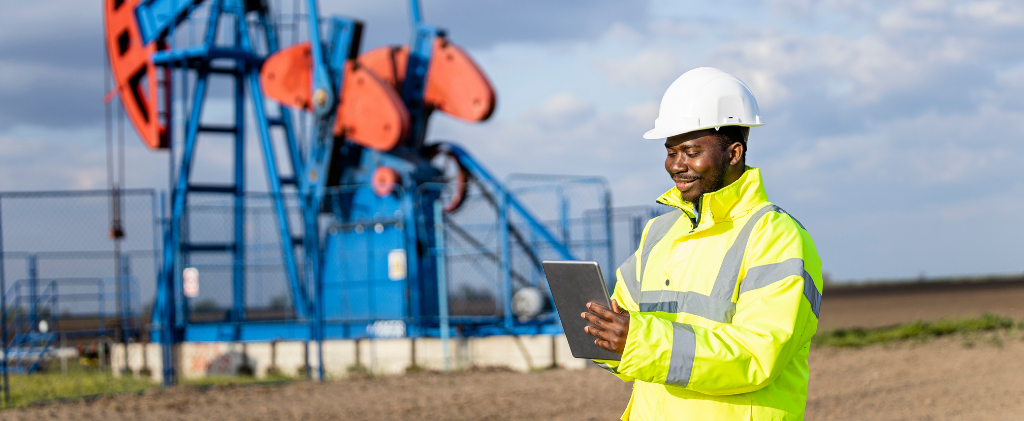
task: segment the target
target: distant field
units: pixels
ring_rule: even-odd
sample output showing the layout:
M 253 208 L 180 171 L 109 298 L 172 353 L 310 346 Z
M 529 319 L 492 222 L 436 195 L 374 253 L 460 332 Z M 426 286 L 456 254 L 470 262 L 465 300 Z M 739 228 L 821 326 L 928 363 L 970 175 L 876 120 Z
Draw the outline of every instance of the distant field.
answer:
M 1024 321 L 1024 279 L 990 279 L 990 280 L 893 284 L 887 285 L 845 286 L 826 286 L 823 296 L 819 331 L 852 327 L 862 327 L 869 328 L 892 325 L 918 320 L 930 321 L 953 317 L 976 317 L 986 313 L 992 313 Z

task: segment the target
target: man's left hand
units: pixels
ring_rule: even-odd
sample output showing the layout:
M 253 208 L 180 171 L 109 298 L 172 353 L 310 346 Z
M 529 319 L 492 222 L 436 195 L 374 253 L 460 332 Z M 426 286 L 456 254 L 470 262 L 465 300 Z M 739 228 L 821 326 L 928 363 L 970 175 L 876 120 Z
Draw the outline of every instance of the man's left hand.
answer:
M 630 317 L 628 312 L 620 308 L 615 300 L 611 300 L 612 309 L 596 303 L 587 303 L 588 312 L 580 313 L 582 317 L 592 324 L 592 326 L 586 326 L 585 331 L 596 338 L 595 344 L 600 347 L 606 349 L 619 355 L 623 354 L 629 328 Z

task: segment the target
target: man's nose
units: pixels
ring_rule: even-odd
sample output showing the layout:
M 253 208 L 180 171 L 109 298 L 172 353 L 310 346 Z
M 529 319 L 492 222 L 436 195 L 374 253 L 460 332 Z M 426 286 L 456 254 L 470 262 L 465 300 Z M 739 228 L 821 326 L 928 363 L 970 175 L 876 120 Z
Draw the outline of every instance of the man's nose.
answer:
M 670 165 L 670 169 L 673 173 L 677 173 L 684 172 L 688 171 L 688 167 L 686 164 L 686 159 L 682 156 L 676 156 L 672 161 Z

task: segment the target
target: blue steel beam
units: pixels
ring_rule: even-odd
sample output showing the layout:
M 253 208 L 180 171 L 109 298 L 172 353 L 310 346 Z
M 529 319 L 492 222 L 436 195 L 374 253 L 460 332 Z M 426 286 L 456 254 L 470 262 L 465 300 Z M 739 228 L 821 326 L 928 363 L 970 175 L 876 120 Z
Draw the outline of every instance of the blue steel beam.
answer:
M 433 48 L 434 39 L 444 32 L 432 26 L 419 23 L 415 23 L 412 29 L 413 36 L 410 45 L 410 50 L 407 60 L 406 77 L 401 88 L 401 95 L 409 111 L 412 123 L 409 145 L 414 148 L 422 146 L 426 135 L 427 125 L 431 110 L 424 104 L 424 95 L 426 87 L 426 79 Z
M 247 76 L 249 89 L 254 105 L 255 119 L 260 135 L 267 175 L 278 223 L 279 234 L 281 239 L 282 254 L 288 279 L 293 293 L 296 315 L 303 319 L 309 317 L 312 309 L 309 302 L 309 296 L 306 292 L 306 288 L 300 280 L 298 273 L 294 247 L 292 245 L 288 217 L 281 188 L 281 182 L 274 149 L 270 135 L 268 121 L 264 106 L 265 100 L 263 96 L 258 73 L 253 69 Z M 248 34 L 248 26 L 245 19 L 238 19 L 238 30 L 241 34 L 240 41 L 243 49 L 252 50 L 252 46 Z
M 245 59 L 237 59 L 235 66 L 241 72 L 235 75 L 235 111 L 234 180 L 234 211 L 233 220 L 234 228 L 233 239 L 235 245 L 233 259 L 233 305 L 231 317 L 233 322 L 240 323 L 245 319 L 245 176 L 245 79 L 244 74 L 250 71 L 249 66 Z M 236 30 L 234 41 L 236 49 L 241 47 L 241 31 Z M 244 14 L 237 19 L 244 20 Z
M 196 5 L 200 4 L 204 0 L 143 0 L 136 6 L 135 13 L 143 41 L 148 44 L 166 35 L 169 30 L 185 19 Z
M 196 45 L 198 46 L 167 50 L 162 50 L 155 52 L 152 56 L 153 62 L 158 65 L 165 65 L 183 62 L 188 62 L 197 61 L 203 63 L 209 63 L 211 60 L 220 58 L 238 60 L 242 60 L 249 64 L 259 66 L 263 63 L 264 58 L 256 55 L 249 51 L 245 51 L 232 48 L 219 47 L 212 45 Z M 236 68 L 233 72 L 237 72 Z
M 316 133 L 308 153 L 305 164 L 307 172 L 306 176 L 308 203 L 311 211 L 318 213 L 325 191 L 327 175 L 330 165 L 335 137 L 333 130 L 336 115 L 332 113 L 317 116 Z M 344 84 L 344 68 L 346 60 L 356 58 L 358 54 L 362 28 L 362 22 L 334 17 L 331 22 L 331 38 L 330 50 L 327 56 L 328 61 L 325 66 L 329 77 L 329 85 L 340 87 Z
M 419 0 L 409 0 L 410 7 L 410 11 L 411 25 L 415 26 L 422 22 L 422 17 L 420 4 Z
M 305 188 L 304 165 L 302 161 L 302 152 L 292 129 L 293 124 L 290 111 L 282 105 L 278 104 L 279 118 L 270 121 L 271 124 L 279 124 L 284 127 L 288 149 L 288 156 L 292 171 L 292 176 L 289 181 L 296 186 L 299 191 L 303 191 Z M 268 49 L 268 55 L 273 54 L 279 50 L 279 45 L 275 27 L 269 23 L 266 14 L 262 12 L 258 14 L 258 21 L 264 32 L 265 39 Z M 283 183 L 289 182 L 282 178 Z
M 331 84 L 328 67 L 323 52 L 323 45 L 321 41 L 317 0 L 307 0 L 309 40 L 312 58 L 311 91 L 312 105 L 317 116 L 326 116 L 332 114 L 334 110 L 335 96 L 337 92 Z

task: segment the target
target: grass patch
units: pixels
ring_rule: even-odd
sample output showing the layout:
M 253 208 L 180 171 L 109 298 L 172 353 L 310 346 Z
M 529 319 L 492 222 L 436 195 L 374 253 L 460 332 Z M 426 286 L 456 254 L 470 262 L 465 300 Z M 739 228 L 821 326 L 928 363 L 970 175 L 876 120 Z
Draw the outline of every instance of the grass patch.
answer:
M 113 377 L 108 369 L 104 370 L 81 365 L 75 360 L 69 360 L 67 377 L 62 377 L 58 364 L 53 364 L 47 372 L 37 373 L 31 375 L 17 374 L 9 374 L 10 388 L 10 401 L 3 407 L 8 408 L 20 407 L 53 401 L 79 399 L 102 395 L 139 393 L 158 384 L 147 379 L 133 377 L 129 375 L 118 378 Z
M 896 326 L 871 329 L 855 328 L 816 333 L 812 340 L 812 344 L 816 346 L 847 347 L 860 347 L 874 344 L 915 339 L 928 339 L 955 334 L 965 334 L 1010 329 L 1015 326 L 1014 319 L 987 313 L 978 318 L 953 319 L 931 322 L 919 321 Z
M 159 384 L 147 378 L 136 378 L 130 375 L 114 378 L 107 367 L 103 370 L 79 364 L 77 360 L 69 360 L 67 377 L 62 376 L 57 362 L 51 365 L 48 371 L 35 373 L 31 375 L 10 374 L 10 401 L 3 408 L 15 408 L 47 403 L 85 399 L 112 395 L 137 394 L 151 388 L 159 388 Z M 224 386 L 264 385 L 269 386 L 280 385 L 299 380 L 295 377 L 277 374 L 259 378 L 248 376 L 211 376 L 199 379 L 181 380 L 179 384 L 200 389 Z
M 197 379 L 180 380 L 177 384 L 202 388 L 217 386 L 256 385 L 276 385 L 289 383 L 297 380 L 297 378 L 283 375 L 269 375 L 261 378 L 246 376 L 212 375 Z

